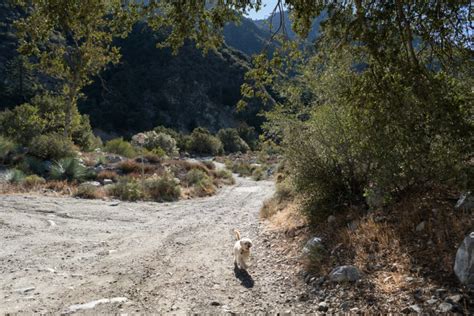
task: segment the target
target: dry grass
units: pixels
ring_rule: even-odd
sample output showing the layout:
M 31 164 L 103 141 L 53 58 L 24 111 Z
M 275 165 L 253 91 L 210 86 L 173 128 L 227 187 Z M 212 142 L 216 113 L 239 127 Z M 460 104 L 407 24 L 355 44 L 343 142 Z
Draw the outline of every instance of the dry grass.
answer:
M 117 172 L 116 172 L 112 170 L 103 170 L 99 172 L 96 177 L 97 181 L 103 182 L 104 179 L 109 179 L 115 182 L 118 181 L 119 176 L 118 176 Z
M 100 199 L 105 198 L 106 194 L 106 192 L 103 188 L 99 187 L 95 187 L 90 185 L 82 185 L 78 186 L 76 191 L 73 195 L 80 198 L 89 199 Z
M 128 174 L 133 173 L 137 173 L 141 174 L 143 167 L 143 172 L 146 174 L 152 174 L 157 172 L 157 166 L 156 166 L 146 163 L 143 164 L 130 159 L 119 163 L 118 167 L 123 173 Z

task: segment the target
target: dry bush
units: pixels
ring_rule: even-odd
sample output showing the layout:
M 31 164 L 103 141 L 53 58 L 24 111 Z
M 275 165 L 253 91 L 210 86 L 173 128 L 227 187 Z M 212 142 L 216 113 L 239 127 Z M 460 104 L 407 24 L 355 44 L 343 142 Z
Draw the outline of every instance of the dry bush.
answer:
M 103 170 L 98 173 L 96 178 L 97 180 L 98 181 L 103 182 L 104 179 L 109 179 L 115 182 L 117 181 L 119 176 L 118 175 L 115 170 Z
M 43 185 L 46 183 L 46 180 L 43 178 L 37 175 L 30 175 L 24 178 L 22 185 L 26 188 L 29 189 L 33 189 Z
M 154 166 L 146 163 L 144 163 L 142 167 L 142 163 L 138 162 L 129 159 L 119 163 L 118 167 L 122 172 L 126 174 L 135 173 L 141 173 L 143 167 L 143 172 L 147 174 L 152 174 L 158 169 Z
M 74 194 L 75 197 L 77 197 L 85 199 L 100 199 L 104 197 L 105 197 L 105 193 L 103 189 L 101 188 L 86 184 L 82 184 L 77 187 L 77 190 Z
M 211 161 L 202 161 L 202 163 L 207 169 L 211 170 L 215 170 L 216 168 L 215 164 Z

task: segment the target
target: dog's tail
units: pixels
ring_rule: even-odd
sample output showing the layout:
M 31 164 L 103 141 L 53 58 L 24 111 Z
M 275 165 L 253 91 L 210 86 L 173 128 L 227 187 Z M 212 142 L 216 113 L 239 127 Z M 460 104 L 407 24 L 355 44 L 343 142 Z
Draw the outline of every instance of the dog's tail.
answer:
M 240 240 L 241 239 L 240 232 L 239 230 L 235 229 L 234 230 L 235 235 L 236 239 L 236 240 Z

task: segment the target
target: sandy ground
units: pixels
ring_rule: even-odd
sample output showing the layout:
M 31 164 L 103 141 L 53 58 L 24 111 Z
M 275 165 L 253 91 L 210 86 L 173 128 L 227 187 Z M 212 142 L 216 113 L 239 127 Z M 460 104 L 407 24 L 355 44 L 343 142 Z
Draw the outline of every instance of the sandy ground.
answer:
M 31 313 L 183 313 L 252 312 L 265 311 L 302 313 L 312 311 L 314 307 L 310 301 L 301 302 L 298 297 L 306 291 L 304 282 L 295 273 L 288 273 L 294 268 L 273 251 L 272 240 L 265 237 L 264 225 L 259 222 L 258 213 L 264 200 L 272 195 L 274 187 L 271 181 L 255 181 L 238 177 L 236 185 L 225 187 L 212 197 L 168 203 L 137 202 L 133 203 L 24 195 L 0 195 L 0 314 L 20 312 Z M 254 239 L 255 247 L 249 274 L 234 269 L 232 251 L 234 240 L 231 231 L 235 228 L 240 229 L 243 235 Z

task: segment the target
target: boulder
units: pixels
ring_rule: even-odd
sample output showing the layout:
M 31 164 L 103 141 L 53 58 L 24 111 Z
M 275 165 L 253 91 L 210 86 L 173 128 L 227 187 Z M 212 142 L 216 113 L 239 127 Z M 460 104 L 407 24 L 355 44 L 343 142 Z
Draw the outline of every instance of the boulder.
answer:
M 474 197 L 472 196 L 470 190 L 469 192 L 463 193 L 458 200 L 454 208 L 466 210 L 470 210 L 474 209 Z
M 462 284 L 467 285 L 474 284 L 474 232 L 471 232 L 464 240 L 457 250 L 454 267 L 454 271 L 457 277 Z
M 358 268 L 352 265 L 344 265 L 346 266 L 341 266 L 337 267 L 331 271 L 329 275 L 329 279 L 334 282 L 354 282 L 360 279 L 361 278 L 361 274 Z
M 108 163 L 115 163 L 120 162 L 125 160 L 124 158 L 118 155 L 114 155 L 108 154 L 110 155 L 106 155 L 105 158 L 106 159 Z
M 99 187 L 101 186 L 101 183 L 97 181 L 87 181 L 89 182 L 85 182 L 80 185 L 88 186 Z
M 439 312 L 443 313 L 447 313 L 451 311 L 453 307 L 452 304 L 444 302 L 442 303 L 438 306 L 438 308 Z
M 311 251 L 320 249 L 324 249 L 324 247 L 322 244 L 322 239 L 318 237 L 314 237 L 309 240 L 308 240 L 303 249 L 303 254 L 308 255 Z
M 104 179 L 103 182 L 104 185 L 108 185 L 113 184 L 113 180 L 109 179 Z

